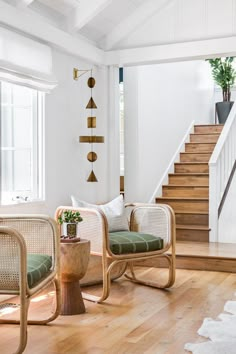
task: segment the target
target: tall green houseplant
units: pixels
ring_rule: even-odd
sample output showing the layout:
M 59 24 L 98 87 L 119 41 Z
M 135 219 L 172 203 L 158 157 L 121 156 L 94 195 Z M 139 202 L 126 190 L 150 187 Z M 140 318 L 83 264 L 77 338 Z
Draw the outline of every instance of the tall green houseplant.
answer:
M 236 80 L 236 71 L 234 68 L 233 63 L 235 58 L 233 57 L 224 57 L 226 58 L 222 58 L 208 59 L 208 60 L 211 66 L 212 71 L 212 75 L 215 82 L 218 85 L 222 88 L 223 100 L 224 101 L 230 101 L 231 95 L 231 88 L 234 84 Z
M 231 87 L 235 84 L 236 78 L 236 71 L 234 67 L 234 61 L 235 57 L 227 57 L 223 58 L 207 59 L 210 64 L 212 71 L 212 75 L 215 83 L 221 87 L 223 96 L 223 102 L 216 102 L 216 111 L 219 123 L 224 124 L 229 114 L 233 104 L 231 101 Z

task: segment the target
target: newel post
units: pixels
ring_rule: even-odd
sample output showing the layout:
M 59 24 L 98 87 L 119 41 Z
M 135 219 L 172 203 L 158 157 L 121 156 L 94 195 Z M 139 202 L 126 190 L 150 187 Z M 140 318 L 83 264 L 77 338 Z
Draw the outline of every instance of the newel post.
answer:
M 217 193 L 217 166 L 214 162 L 214 164 L 210 163 L 209 166 L 209 223 L 210 233 L 209 242 L 218 242 L 218 214 Z

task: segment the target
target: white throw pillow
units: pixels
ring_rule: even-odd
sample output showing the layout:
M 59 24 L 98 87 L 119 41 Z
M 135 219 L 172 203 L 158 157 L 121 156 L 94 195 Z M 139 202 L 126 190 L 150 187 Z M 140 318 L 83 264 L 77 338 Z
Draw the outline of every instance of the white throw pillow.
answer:
M 125 214 L 124 204 L 122 195 L 120 195 L 111 201 L 103 205 L 90 204 L 75 197 L 76 196 L 71 196 L 72 202 L 72 206 L 77 207 L 94 208 L 99 209 L 103 211 L 107 219 L 109 230 L 109 232 L 121 231 L 125 231 L 129 230 L 129 227 L 127 218 Z

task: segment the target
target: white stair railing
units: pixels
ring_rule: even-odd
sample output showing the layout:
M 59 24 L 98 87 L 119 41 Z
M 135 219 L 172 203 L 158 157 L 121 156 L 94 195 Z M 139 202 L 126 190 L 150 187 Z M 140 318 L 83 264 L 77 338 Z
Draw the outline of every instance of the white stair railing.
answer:
M 210 237 L 209 242 L 218 242 L 218 230 L 219 208 L 221 204 L 223 196 L 233 169 L 235 163 L 236 157 L 236 105 L 234 104 L 232 108 L 219 138 L 209 162 L 209 217 Z

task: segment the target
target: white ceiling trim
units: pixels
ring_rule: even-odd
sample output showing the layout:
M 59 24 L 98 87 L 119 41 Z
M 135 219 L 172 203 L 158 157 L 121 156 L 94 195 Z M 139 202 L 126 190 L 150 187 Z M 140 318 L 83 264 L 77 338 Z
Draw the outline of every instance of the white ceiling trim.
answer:
M 76 8 L 71 16 L 72 17 L 69 17 L 67 22 L 69 26 L 70 26 L 76 30 L 78 30 L 82 28 L 83 27 L 96 16 L 109 5 L 112 1 L 113 0 L 93 0 L 92 2 L 87 0 L 80 0 L 79 4 Z
M 185 42 L 166 45 L 153 46 L 138 48 L 113 51 L 106 52 L 106 60 L 105 65 L 111 65 L 128 66 L 152 64 L 159 63 L 201 59 L 224 56 L 236 56 L 236 36 L 231 36 L 233 37 L 219 38 L 199 41 Z
M 151 16 L 162 10 L 167 5 L 173 1 L 171 0 L 159 0 L 157 3 L 157 0 L 149 0 L 144 2 L 144 4 L 140 6 L 135 10 L 123 21 L 112 30 L 110 34 L 107 35 L 101 44 L 104 49 L 108 50 L 112 49 L 115 45 L 125 38 L 134 31 L 142 24 L 149 20 Z
M 0 0 L 0 23 L 5 24 L 11 27 L 29 34 L 42 40 L 47 43 L 50 43 L 66 52 L 98 65 L 104 63 L 104 52 L 98 48 L 88 43 L 84 40 L 75 37 L 57 28 L 46 22 L 42 21 L 38 16 L 31 13 L 24 12 L 21 8 L 16 8 Z

